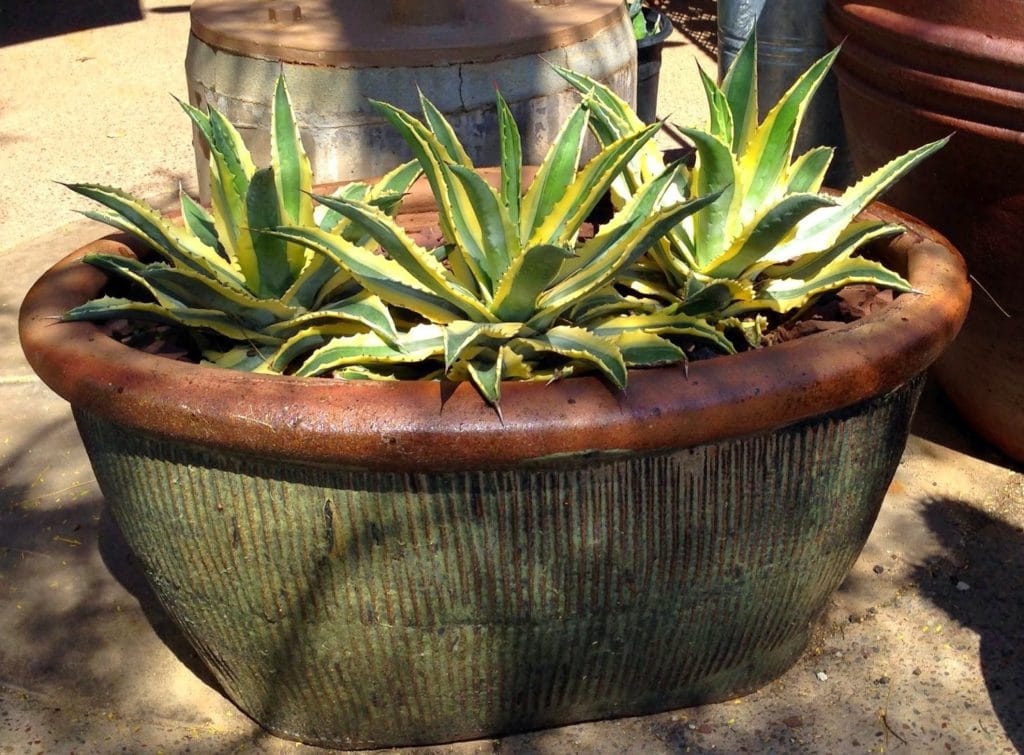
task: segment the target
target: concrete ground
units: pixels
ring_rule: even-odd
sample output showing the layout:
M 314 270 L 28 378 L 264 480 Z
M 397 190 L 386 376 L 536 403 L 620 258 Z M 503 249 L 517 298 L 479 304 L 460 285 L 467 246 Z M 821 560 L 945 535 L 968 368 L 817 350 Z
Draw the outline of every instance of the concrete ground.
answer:
M 25 23 L 25 10 L 0 11 L 0 259 L 0 468 L 0 753 L 273 753 L 316 750 L 266 735 L 216 691 L 205 671 L 157 606 L 106 512 L 66 404 L 51 394 L 31 373 L 16 342 L 16 312 L 26 288 L 49 264 L 99 232 L 72 212 L 83 205 L 53 180 L 109 182 L 162 203 L 175 193 L 179 182 L 194 191 L 194 166 L 188 126 L 169 93 L 184 96 L 183 60 L 188 24 L 187 4 L 147 0 L 142 7 L 104 3 L 105 19 L 87 11 L 67 18 L 59 3 L 28 3 L 37 16 Z M 756 693 L 732 702 L 641 717 L 583 724 L 499 739 L 421 749 L 431 753 L 810 752 L 1013 753 L 1024 745 L 1024 475 L 965 428 L 938 391 L 929 386 L 914 425 L 914 431 L 869 543 L 850 576 L 834 597 L 809 650 L 789 672 Z M 707 0 L 670 0 L 669 7 L 679 27 L 667 48 L 660 111 L 684 124 L 703 117 L 694 61 L 713 69 L 714 6 Z

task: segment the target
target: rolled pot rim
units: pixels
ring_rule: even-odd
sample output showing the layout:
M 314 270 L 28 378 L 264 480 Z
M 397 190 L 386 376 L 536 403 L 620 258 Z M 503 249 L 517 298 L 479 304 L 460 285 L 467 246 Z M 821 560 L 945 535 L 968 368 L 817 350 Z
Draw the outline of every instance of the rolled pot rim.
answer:
M 678 449 L 767 431 L 885 394 L 926 369 L 954 337 L 965 317 L 970 296 L 963 259 L 944 237 L 914 219 L 876 202 L 865 215 L 905 226 L 906 233 L 885 243 L 879 256 L 906 274 L 917 292 L 901 295 L 883 310 L 828 331 L 757 350 L 675 366 L 630 371 L 627 389 L 618 393 L 598 377 L 581 376 L 550 383 L 505 381 L 502 386 L 501 417 L 469 384 L 432 381 L 378 382 L 252 374 L 173 360 L 134 349 L 107 336 L 96 323 L 57 321 L 61 313 L 96 296 L 106 282 L 106 274 L 80 261 L 86 253 L 126 251 L 119 236 L 109 236 L 78 249 L 46 272 L 27 294 L 20 312 L 19 331 L 28 361 L 44 382 L 75 408 L 154 436 L 249 455 L 376 470 L 421 471 L 492 469 L 579 455 Z

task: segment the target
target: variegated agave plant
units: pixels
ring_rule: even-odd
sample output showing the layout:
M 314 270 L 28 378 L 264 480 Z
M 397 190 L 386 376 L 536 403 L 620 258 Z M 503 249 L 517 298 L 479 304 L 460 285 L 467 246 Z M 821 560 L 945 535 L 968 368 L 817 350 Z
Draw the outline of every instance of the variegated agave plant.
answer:
M 102 297 L 66 312 L 65 320 L 106 320 L 118 317 L 184 326 L 195 338 L 207 360 L 229 368 L 280 373 L 301 355 L 293 347 L 314 332 L 321 336 L 373 332 L 392 342 L 399 335 L 388 307 L 365 289 L 331 258 L 259 231 L 287 223 L 322 227 L 356 244 L 373 242 L 346 217 L 322 209 L 314 216 L 311 168 L 301 142 L 283 77 L 276 84 L 272 113 L 271 166 L 257 169 L 236 128 L 214 107 L 207 113 L 182 102 L 210 152 L 211 213 L 181 192 L 182 225 L 175 224 L 144 203 L 116 189 L 92 184 L 69 184 L 69 188 L 105 206 L 106 210 L 83 213 L 139 238 L 162 259 L 144 262 L 115 255 L 87 255 L 85 261 L 145 289 L 150 300 Z M 421 171 L 414 161 L 397 168 L 372 187 L 364 183 L 347 184 L 337 194 L 391 210 Z
M 805 71 L 760 123 L 757 107 L 756 38 L 752 36 L 739 52 L 720 87 L 701 71 L 710 112 L 708 129 L 681 128 L 696 148 L 696 162 L 688 179 L 689 196 L 716 196 L 708 206 L 674 226 L 650 253 L 622 275 L 618 282 L 641 298 L 652 298 L 666 307 L 654 315 L 662 323 L 668 313 L 705 317 L 723 331 L 738 328 L 751 346 L 760 343 L 766 312 L 790 313 L 804 309 L 820 295 L 852 283 L 870 283 L 906 292 L 911 285 L 897 273 L 854 253 L 870 241 L 902 232 L 899 226 L 856 217 L 871 202 L 918 163 L 941 147 L 946 140 L 935 141 L 898 157 L 837 195 L 823 192 L 822 183 L 835 151 L 830 147 L 816 147 L 794 160 L 794 144 L 809 101 L 829 70 L 838 49 L 827 54 Z M 603 85 L 570 70 L 555 68 L 584 95 L 595 135 L 606 145 L 644 127 L 628 105 Z M 613 188 L 613 199 L 620 205 L 628 202 L 640 186 L 663 169 L 661 152 L 649 145 L 633 159 Z
M 314 333 L 299 349 L 319 346 L 298 372 L 306 375 L 331 370 L 340 376 L 383 379 L 414 376 L 469 380 L 497 407 L 502 379 L 549 379 L 584 370 L 597 371 L 618 387 L 626 386 L 627 366 L 662 364 L 684 359 L 681 348 L 646 324 L 640 328 L 621 314 L 632 307 L 612 290 L 612 281 L 669 229 L 716 198 L 715 192 L 686 201 L 678 190 L 680 167 L 671 165 L 637 184 L 631 197 L 591 239 L 578 243 L 580 228 L 625 165 L 649 143 L 658 126 L 639 129 L 607 142 L 601 152 L 580 168 L 580 156 L 591 109 L 583 102 L 565 123 L 525 193 L 522 189 L 522 153 L 519 133 L 508 105 L 497 95 L 501 177 L 494 188 L 477 172 L 447 120 L 422 96 L 423 121 L 380 101 L 374 104 L 407 141 L 423 169 L 434 194 L 445 244 L 437 249 L 422 248 L 377 206 L 349 197 L 316 197 L 319 201 L 367 230 L 385 254 L 352 243 L 342 235 L 309 226 L 281 227 L 272 234 L 277 238 L 304 245 L 344 267 L 368 290 L 394 307 L 406 329 L 393 339 L 377 331 L 326 339 Z M 667 324 L 661 334 L 720 340 L 718 332 L 696 317 Z

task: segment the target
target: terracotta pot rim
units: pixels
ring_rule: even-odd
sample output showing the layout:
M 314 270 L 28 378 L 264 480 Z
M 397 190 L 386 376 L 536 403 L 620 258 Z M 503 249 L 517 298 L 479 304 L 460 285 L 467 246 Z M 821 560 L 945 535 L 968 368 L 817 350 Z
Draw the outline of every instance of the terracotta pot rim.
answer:
M 1024 140 L 1024 129 L 1021 130 L 936 110 L 902 96 L 898 97 L 886 90 L 874 85 L 873 81 L 865 79 L 856 72 L 844 66 L 841 57 L 839 62 L 833 69 L 842 85 L 864 96 L 873 97 L 894 110 L 908 111 L 922 118 L 940 124 L 949 129 L 949 133 L 962 132 L 977 134 L 989 139 L 1019 146 Z M 978 112 L 965 112 L 965 116 L 978 115 Z M 982 101 L 976 100 L 977 104 L 982 105 Z
M 830 24 L 841 29 L 835 41 L 839 42 L 848 34 L 852 32 L 859 37 L 866 35 L 879 43 L 888 42 L 884 48 L 889 56 L 910 63 L 923 63 L 917 53 L 938 54 L 945 58 L 959 58 L 999 67 L 1007 72 L 1024 73 L 1024 61 L 1020 54 L 1021 40 L 992 34 L 981 29 L 936 21 L 861 2 L 852 2 L 841 0 L 830 0 L 826 18 Z
M 381 383 L 255 375 L 176 361 L 138 351 L 105 336 L 95 323 L 56 323 L 60 313 L 95 296 L 105 283 L 105 274 L 79 261 L 85 253 L 127 248 L 108 237 L 75 251 L 44 274 L 25 297 L 19 323 L 22 345 L 31 365 L 46 384 L 75 407 L 149 434 L 257 456 L 290 457 L 299 461 L 377 469 L 431 470 L 501 468 L 527 462 L 580 454 L 682 448 L 769 430 L 887 393 L 927 368 L 953 339 L 965 316 L 970 294 L 962 258 L 945 238 L 909 217 L 876 202 L 870 215 L 906 226 L 908 232 L 887 244 L 883 257 L 906 272 L 919 293 L 902 295 L 883 311 L 831 331 L 752 352 L 692 363 L 687 374 L 680 366 L 632 371 L 626 393 L 618 395 L 597 377 L 578 377 L 551 384 L 506 382 L 502 388 L 502 420 L 467 383 L 449 386 L 436 382 Z

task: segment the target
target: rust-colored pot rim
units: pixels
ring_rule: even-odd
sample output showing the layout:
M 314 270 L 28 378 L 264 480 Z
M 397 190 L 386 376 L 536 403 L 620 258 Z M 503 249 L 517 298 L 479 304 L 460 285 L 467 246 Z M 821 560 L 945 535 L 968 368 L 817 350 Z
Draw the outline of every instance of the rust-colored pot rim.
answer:
M 974 12 L 973 19 L 992 21 L 992 28 L 975 27 L 963 22 L 944 22 L 942 4 L 932 0 L 922 3 L 911 0 L 900 3 L 884 3 L 890 8 L 861 0 L 828 0 L 827 19 L 834 26 L 842 30 L 839 41 L 847 34 L 869 37 L 877 45 L 883 45 L 892 58 L 923 63 L 920 53 L 961 61 L 961 71 L 966 61 L 975 61 L 1002 70 L 1006 80 L 1019 78 L 1024 71 L 1024 60 L 1020 53 L 1021 38 L 1012 36 L 1015 26 L 986 17 L 982 8 Z M 956 9 L 962 17 L 972 17 L 965 9 Z
M 846 65 L 841 54 L 833 70 L 839 83 L 840 99 L 843 100 L 844 89 L 861 97 L 878 101 L 883 109 L 894 112 L 902 111 L 909 112 L 922 119 L 934 122 L 947 129 L 950 134 L 961 132 L 978 135 L 984 138 L 1014 146 L 1024 143 L 1024 130 L 992 122 L 993 111 L 986 112 L 986 108 L 970 108 L 958 113 L 938 110 L 880 86 L 884 81 L 873 76 L 870 80 L 861 75 L 861 69 Z M 956 101 L 952 96 L 945 101 L 947 106 Z M 1022 120 L 1019 112 L 1012 121 Z M 932 92 L 938 94 L 942 88 L 933 88 Z
M 176 361 L 135 350 L 106 336 L 95 323 L 57 323 L 59 314 L 96 296 L 106 282 L 106 275 L 81 261 L 84 254 L 128 249 L 113 236 L 76 250 L 44 274 L 27 294 L 20 313 L 20 338 L 29 363 L 47 385 L 75 407 L 151 435 L 259 457 L 289 458 L 299 462 L 393 471 L 429 471 L 504 468 L 524 463 L 592 453 L 678 449 L 766 431 L 848 406 L 891 391 L 927 368 L 955 336 L 967 311 L 970 295 L 963 259 L 945 238 L 912 218 L 876 202 L 866 214 L 907 227 L 907 233 L 887 243 L 879 256 L 908 276 L 918 293 L 901 295 L 884 310 L 837 329 L 755 351 L 693 363 L 686 372 L 681 366 L 631 371 L 627 391 L 619 394 L 597 377 L 577 377 L 553 383 L 504 382 L 500 418 L 467 383 L 354 381 L 258 375 Z

